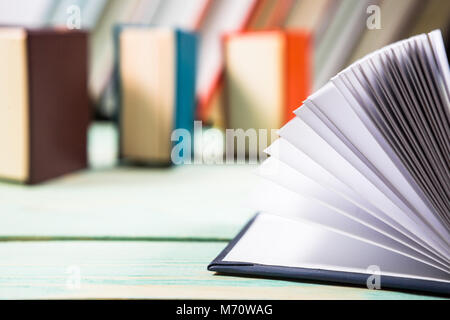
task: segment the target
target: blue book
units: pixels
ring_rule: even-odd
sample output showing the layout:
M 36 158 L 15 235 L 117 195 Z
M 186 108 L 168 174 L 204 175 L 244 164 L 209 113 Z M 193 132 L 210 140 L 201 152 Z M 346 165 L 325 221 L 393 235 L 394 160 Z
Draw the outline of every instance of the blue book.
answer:
M 194 113 L 195 115 L 195 100 L 197 41 L 196 34 L 176 29 L 158 28 L 145 25 L 118 25 L 113 29 L 116 57 L 113 79 L 119 110 L 117 119 L 120 131 L 120 156 L 123 160 L 154 165 L 166 165 L 179 162 L 183 159 L 190 159 L 192 152 Z M 182 146 L 174 151 L 173 147 L 182 142 Z

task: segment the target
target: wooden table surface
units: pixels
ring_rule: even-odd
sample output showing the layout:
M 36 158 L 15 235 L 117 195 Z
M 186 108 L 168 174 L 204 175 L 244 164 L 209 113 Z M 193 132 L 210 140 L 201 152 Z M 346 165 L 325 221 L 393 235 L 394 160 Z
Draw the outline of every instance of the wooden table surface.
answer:
M 253 166 L 232 165 L 226 166 L 184 166 L 168 169 L 146 169 L 115 166 L 116 136 L 111 125 L 96 125 L 92 129 L 90 140 L 92 170 L 73 174 L 41 185 L 32 187 L 0 182 L 0 299 L 95 298 L 166 298 L 241 299 L 435 299 L 436 297 L 389 291 L 298 282 L 217 275 L 206 270 L 207 265 L 225 246 L 255 212 L 247 199 L 257 183 Z

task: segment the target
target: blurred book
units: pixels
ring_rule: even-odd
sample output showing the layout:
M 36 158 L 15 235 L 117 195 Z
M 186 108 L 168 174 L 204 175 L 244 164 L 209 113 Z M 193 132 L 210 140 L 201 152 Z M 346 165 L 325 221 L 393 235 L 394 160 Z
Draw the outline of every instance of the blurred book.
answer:
M 80 18 L 80 28 L 90 30 L 95 27 L 107 3 L 107 0 L 61 0 L 57 1 L 52 11 L 50 20 L 50 24 L 54 26 L 66 26 L 69 17 L 75 12 L 74 8 L 79 10 Z
M 340 72 L 307 99 L 296 112 L 296 116 L 279 130 L 280 137 L 266 150 L 270 156 L 259 168 L 258 174 L 263 178 L 253 199 L 255 209 L 259 212 L 209 266 L 208 270 L 232 275 L 257 276 L 350 284 L 373 289 L 391 289 L 424 291 L 448 296 L 450 292 L 450 175 L 449 171 L 450 155 L 450 71 L 441 34 L 437 30 L 427 34 L 422 34 L 393 44 L 371 53 Z
M 249 30 L 263 30 L 271 27 L 269 24 L 274 11 L 279 1 L 273 0 L 260 0 L 255 3 L 254 11 L 249 20 L 247 28 Z
M 212 110 L 211 105 L 211 101 L 216 92 L 221 86 L 221 81 L 223 74 L 222 35 L 230 32 L 243 30 L 247 25 L 253 11 L 257 3 L 257 0 L 213 0 L 209 8 L 208 12 L 200 26 L 199 31 L 200 37 L 199 56 L 198 60 L 199 66 L 197 77 L 197 95 L 198 107 L 197 118 L 207 122 Z
M 256 31 L 277 29 L 281 28 L 294 2 L 295 1 L 289 0 L 280 1 L 274 0 L 258 0 L 252 10 L 245 27 L 240 31 Z M 224 87 L 221 79 L 219 79 L 206 107 L 208 113 L 206 117 L 200 117 L 207 123 L 217 128 L 226 129 L 226 108 L 224 98 Z
M 121 106 L 119 112 L 120 144 L 120 158 L 134 162 L 160 165 L 171 164 L 172 143 L 171 138 L 173 129 L 185 129 L 192 136 L 195 108 L 195 80 L 197 41 L 196 36 L 192 33 L 165 28 L 137 27 L 130 26 L 122 29 L 118 37 L 120 90 L 120 99 Z
M 87 167 L 87 132 L 90 114 L 87 91 L 87 36 L 86 32 L 43 29 L 29 30 L 18 28 L 0 28 L 0 91 L 2 99 L 0 110 L 0 148 L 2 152 L 0 159 L 0 178 L 33 184 Z
M 284 22 L 295 2 L 295 0 L 285 0 L 281 1 L 275 0 L 259 0 L 255 6 L 254 11 L 249 20 L 247 28 L 248 31 L 265 30 L 277 28 L 281 28 L 283 26 Z
M 131 0 L 127 1 L 117 0 L 109 0 L 96 26 L 90 36 L 90 63 L 89 86 L 90 97 L 94 103 L 98 103 L 102 94 L 106 87 L 112 75 L 113 67 L 113 26 L 117 23 L 137 22 L 132 18 L 140 0 Z
M 319 47 L 320 44 L 324 36 L 330 25 L 334 19 L 334 17 L 338 10 L 341 0 L 337 1 L 338 0 L 328 0 L 324 9 L 324 12 L 322 12 L 321 17 L 317 24 L 315 25 L 314 36 L 315 48 Z M 303 1 L 312 1 L 310 0 L 300 0 Z
M 450 1 L 442 0 L 429 0 L 427 1 L 422 1 L 422 9 L 418 17 L 414 21 L 410 30 L 407 36 L 412 36 L 423 33 L 428 32 L 435 29 L 440 29 L 443 35 L 444 39 L 446 39 L 449 32 L 450 10 Z
M 327 12 L 335 1 L 333 0 L 296 0 L 283 26 L 288 29 L 305 29 L 309 30 L 314 33 L 314 37 L 316 38 L 316 34 L 319 30 L 320 25 L 327 17 Z
M 0 25 L 9 25 L 29 27 L 42 27 L 48 25 L 50 21 L 53 8 L 58 2 L 58 0 L 13 0 L 15 1 L 7 0 L 0 0 Z
M 211 0 L 192 0 L 188 1 L 168 0 L 141 0 L 134 11 L 132 18 L 127 21 L 128 24 L 149 24 L 160 27 L 165 27 L 180 28 L 184 30 L 188 30 L 195 31 L 201 23 L 209 7 Z M 97 104 L 97 115 L 101 118 L 105 118 L 110 119 L 116 116 L 119 103 L 116 99 L 117 89 L 115 85 L 113 77 L 108 72 L 107 83 L 101 93 L 101 96 L 96 100 Z M 111 24 L 108 36 L 112 39 L 113 28 Z
M 347 62 L 349 64 L 371 52 L 381 48 L 402 38 L 408 30 L 410 30 L 413 23 L 416 19 L 423 7 L 425 1 L 417 0 L 398 0 L 394 1 L 388 0 L 382 0 L 379 7 L 380 23 L 380 29 L 366 29 Z
M 294 116 L 293 112 L 307 97 L 311 89 L 311 67 L 312 39 L 310 33 L 298 31 L 261 31 L 232 34 L 225 38 L 225 65 L 227 116 L 229 120 L 228 127 L 236 129 L 266 129 L 270 130 L 278 128 L 284 123 Z
M 368 16 L 366 11 L 369 5 L 374 4 L 378 4 L 380 0 L 341 0 L 336 12 L 332 20 L 316 49 L 314 73 L 314 91 L 323 85 L 335 74 L 345 66 L 353 50 L 356 46 L 366 27 L 366 23 Z
M 153 25 L 163 27 L 173 27 L 193 31 L 197 29 L 201 23 L 212 0 L 191 0 L 187 1 L 171 0 L 163 0 L 159 2 L 155 16 L 151 22 Z

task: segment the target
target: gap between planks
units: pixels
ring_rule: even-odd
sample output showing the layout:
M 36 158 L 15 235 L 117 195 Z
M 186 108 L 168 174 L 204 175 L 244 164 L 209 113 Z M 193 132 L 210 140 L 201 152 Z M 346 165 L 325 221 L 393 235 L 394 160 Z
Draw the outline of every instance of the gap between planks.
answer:
M 0 242 L 18 242 L 61 241 L 122 241 L 163 242 L 223 242 L 225 243 L 230 241 L 233 239 L 225 238 L 221 238 L 191 237 L 148 237 L 144 236 L 140 237 L 116 236 L 0 236 Z

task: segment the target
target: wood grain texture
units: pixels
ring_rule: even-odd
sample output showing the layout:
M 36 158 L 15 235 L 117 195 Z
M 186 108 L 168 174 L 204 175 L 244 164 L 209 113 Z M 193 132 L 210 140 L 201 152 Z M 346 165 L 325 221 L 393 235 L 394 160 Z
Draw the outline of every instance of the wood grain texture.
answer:
M 68 242 L 0 242 L 0 299 L 92 298 L 186 298 L 221 299 L 433 299 L 434 297 L 389 291 L 296 282 L 242 277 L 220 276 L 206 270 L 206 266 L 224 247 L 226 243 L 156 242 L 109 242 L 105 241 L 85 242 Z M 69 278 L 68 268 L 74 266 L 80 269 L 80 289 L 71 289 L 66 285 Z

